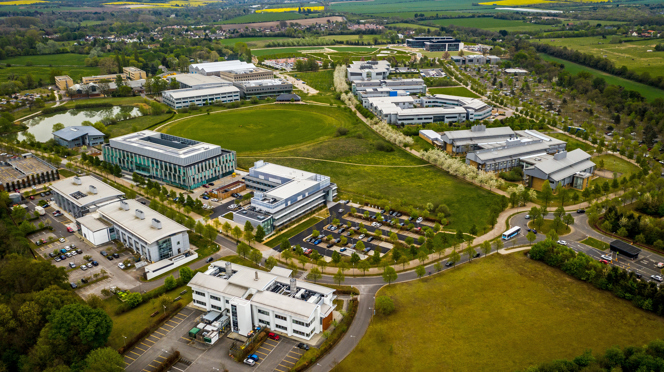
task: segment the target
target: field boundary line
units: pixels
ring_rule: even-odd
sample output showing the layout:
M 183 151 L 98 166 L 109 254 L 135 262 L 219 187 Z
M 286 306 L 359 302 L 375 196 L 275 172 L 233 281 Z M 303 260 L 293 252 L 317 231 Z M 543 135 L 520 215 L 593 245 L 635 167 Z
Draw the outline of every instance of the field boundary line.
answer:
M 282 157 L 266 156 L 238 156 L 237 159 L 246 158 L 261 158 L 284 159 L 297 159 L 317 161 L 334 163 L 359 166 L 376 167 L 401 168 L 411 168 L 426 167 L 434 165 L 432 164 L 410 165 L 390 165 L 370 164 L 366 164 L 345 162 L 322 159 L 303 157 L 286 156 Z

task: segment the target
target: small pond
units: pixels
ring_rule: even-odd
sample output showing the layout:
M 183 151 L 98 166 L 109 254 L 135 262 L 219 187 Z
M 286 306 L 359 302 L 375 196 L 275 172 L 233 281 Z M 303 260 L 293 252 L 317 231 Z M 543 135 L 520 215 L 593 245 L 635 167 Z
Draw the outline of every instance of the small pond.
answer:
M 80 126 L 85 121 L 89 121 L 93 123 L 107 119 L 120 118 L 125 119 L 129 117 L 135 117 L 142 116 L 138 108 L 129 106 L 115 106 L 111 108 L 95 109 L 85 109 L 79 110 L 73 109 L 51 115 L 38 116 L 27 120 L 22 123 L 29 127 L 27 132 L 32 133 L 37 141 L 41 142 L 45 142 L 52 138 L 53 124 L 62 123 L 65 127 L 74 126 Z M 22 136 L 25 131 L 18 134 L 18 139 L 22 140 L 26 137 Z

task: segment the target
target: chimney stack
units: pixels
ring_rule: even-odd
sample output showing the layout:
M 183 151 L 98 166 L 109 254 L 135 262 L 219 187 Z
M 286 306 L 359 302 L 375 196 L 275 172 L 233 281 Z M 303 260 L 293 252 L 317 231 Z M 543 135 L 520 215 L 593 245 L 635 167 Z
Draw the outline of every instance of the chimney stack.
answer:
M 146 219 L 145 218 L 145 214 L 142 210 L 138 209 L 136 209 L 135 212 L 136 217 L 142 220 Z
M 291 294 L 294 294 L 296 290 L 296 280 L 295 278 L 291 278 L 290 281 L 290 287 L 289 289 Z
M 152 221 L 152 226 L 157 229 L 159 230 L 162 229 L 162 225 L 160 220 L 153 218 Z

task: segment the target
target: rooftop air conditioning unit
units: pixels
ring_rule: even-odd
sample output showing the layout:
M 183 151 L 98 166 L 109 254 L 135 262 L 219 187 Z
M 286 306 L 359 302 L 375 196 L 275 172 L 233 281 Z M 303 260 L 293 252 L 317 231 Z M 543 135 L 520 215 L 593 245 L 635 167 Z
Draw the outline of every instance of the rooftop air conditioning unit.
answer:
M 152 226 L 157 229 L 159 230 L 162 229 L 162 224 L 160 220 L 153 218 L 152 221 Z
M 90 193 L 95 194 L 99 193 L 98 192 L 96 186 L 92 185 L 90 185 L 89 188 Z
M 82 183 L 82 181 L 78 176 L 74 176 L 73 181 L 73 183 L 77 185 L 81 185 Z
M 135 212 L 136 217 L 142 220 L 146 219 L 145 218 L 145 214 L 142 210 L 138 209 L 136 209 Z
M 128 211 L 129 207 L 128 203 L 124 200 L 122 200 L 120 205 L 123 210 Z

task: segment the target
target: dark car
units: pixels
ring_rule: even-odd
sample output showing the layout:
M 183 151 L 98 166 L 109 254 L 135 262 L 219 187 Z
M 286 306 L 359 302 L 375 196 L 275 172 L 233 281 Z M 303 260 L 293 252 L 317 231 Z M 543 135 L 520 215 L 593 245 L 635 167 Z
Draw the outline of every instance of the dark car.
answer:
M 454 265 L 454 262 L 450 261 L 447 261 L 445 264 L 446 267 L 449 267 Z
M 300 343 L 296 346 L 301 349 L 309 351 L 307 350 L 309 350 L 309 346 L 308 345 L 303 343 Z
M 50 254 L 49 252 L 49 256 L 52 258 L 56 257 L 55 256 L 55 254 L 51 252 Z
M 139 202 L 144 205 L 146 205 L 146 202 L 144 201 Z
M 475 255 L 474 253 L 473 258 L 477 258 L 480 257 L 480 253 L 479 252 L 475 252 Z
M 115 258 L 119 258 L 120 257 L 118 253 L 113 253 L 113 257 Z
M 214 259 L 213 257 L 212 257 L 210 257 L 204 262 L 209 263 L 215 260 Z
M 532 232 L 535 234 L 537 234 L 537 230 L 536 229 L 532 229 Z
M 367 242 L 370 242 L 374 240 L 374 237 L 369 237 L 367 240 Z
M 76 289 L 78 287 L 75 283 L 71 282 L 73 283 L 70 283 L 70 285 L 72 289 Z
M 108 255 L 106 251 L 101 251 L 100 254 L 105 257 L 106 256 Z
M 97 266 L 100 264 L 96 261 L 92 261 L 93 266 Z
M 82 277 L 81 282 L 85 284 L 88 283 L 88 280 L 84 278 L 83 279 Z
M 40 196 L 43 197 L 45 196 L 45 193 L 41 192 L 43 193 L 40 193 Z
M 80 249 L 76 249 L 77 254 L 81 254 L 84 252 Z
M 39 240 L 35 242 L 35 244 L 36 246 L 40 246 L 42 244 L 41 241 L 40 242 Z
M 334 244 L 335 243 L 329 243 L 327 246 L 327 248 L 331 248 Z
M 110 261 L 112 261 L 114 259 L 113 256 L 109 256 L 111 255 L 105 257 Z
M 61 255 L 59 258 L 62 260 L 65 260 L 67 257 L 65 255 Z
M 577 210 L 578 215 L 579 214 L 581 214 L 585 213 L 585 210 L 584 209 L 581 209 Z

